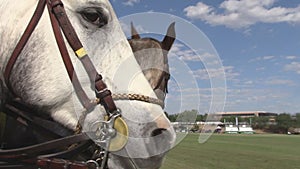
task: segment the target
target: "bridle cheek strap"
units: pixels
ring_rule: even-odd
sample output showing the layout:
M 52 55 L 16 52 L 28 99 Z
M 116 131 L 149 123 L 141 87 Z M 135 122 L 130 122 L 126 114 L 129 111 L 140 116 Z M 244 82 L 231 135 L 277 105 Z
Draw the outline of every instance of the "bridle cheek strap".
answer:
M 75 71 L 65 44 L 59 25 L 54 15 L 51 11 L 52 11 L 51 7 L 48 5 L 47 5 L 49 13 L 52 26 L 56 41 L 60 52 L 62 56 L 63 61 L 68 73 L 68 75 L 72 83 L 76 93 L 81 103 L 88 111 L 90 109 L 95 106 L 91 104 L 90 100 L 84 91 L 80 83 L 77 75 Z
M 9 59 L 4 72 L 4 78 L 6 85 L 10 90 L 14 95 L 9 79 L 10 79 L 10 75 L 14 65 L 17 59 L 24 48 L 30 37 L 37 25 L 43 13 L 45 7 L 46 1 L 44 0 L 40 0 L 38 3 L 37 7 L 29 23 L 20 39 L 17 44 L 10 58 Z
M 100 100 L 100 102 L 104 107 L 108 113 L 114 113 L 117 109 L 110 92 L 107 88 L 106 84 L 103 82 L 102 77 L 97 71 L 82 45 L 70 21 L 67 16 L 61 0 L 50 0 L 47 4 L 49 11 L 50 16 L 52 25 L 55 35 L 57 43 L 62 45 L 58 45 L 65 64 L 70 78 L 72 82 L 75 89 L 77 95 L 79 99 L 87 111 L 89 111 L 94 108 L 94 107 L 97 102 L 91 101 L 83 90 L 81 86 L 77 76 L 75 72 L 69 55 L 61 33 L 60 27 L 65 37 L 76 55 L 80 60 L 85 69 L 88 74 L 91 84 L 95 84 L 96 97 Z

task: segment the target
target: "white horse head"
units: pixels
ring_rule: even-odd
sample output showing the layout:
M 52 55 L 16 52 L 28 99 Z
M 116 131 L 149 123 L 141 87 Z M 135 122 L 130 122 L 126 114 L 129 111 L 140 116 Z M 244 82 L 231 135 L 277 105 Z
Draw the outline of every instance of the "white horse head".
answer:
M 15 64 L 13 68 L 9 81 L 14 91 L 20 98 L 34 109 L 50 114 L 54 120 L 74 130 L 78 121 L 78 112 L 75 107 L 80 106 L 69 79 L 54 38 L 48 14 L 45 11 L 38 25 Z M 156 96 L 137 63 L 125 36 L 121 29 L 117 18 L 108 0 L 64 0 L 63 3 L 68 16 L 83 45 L 89 54 L 98 72 L 102 74 L 105 82 L 112 93 L 128 92 L 132 92 L 152 97 Z M 110 154 L 108 164 L 110 168 L 124 168 L 128 169 L 135 168 L 155 169 L 160 167 L 165 154 L 175 142 L 175 134 L 161 107 L 158 105 L 137 101 L 132 101 L 116 101 L 116 106 L 122 110 L 122 116 L 129 128 L 129 138 L 128 142 L 124 148 L 117 152 Z M 37 0 L 17 1 L 19 0 L 4 0 L 0 6 L 2 13 L 0 16 L 0 59 L 1 77 L 11 53 L 29 21 L 37 4 Z M 105 112 L 102 107 L 97 107 L 93 112 L 88 115 L 84 123 L 84 129 L 88 130 L 89 126 L 99 120 L 103 120 Z M 85 83 L 89 97 L 94 97 L 94 92 L 89 89 L 89 84 Z M 76 64 L 77 60 L 76 55 L 71 55 L 73 62 L 79 70 L 81 65 Z M 86 79 L 86 74 L 80 73 L 80 81 L 84 82 Z M 72 50 L 69 47 L 69 53 L 72 54 Z

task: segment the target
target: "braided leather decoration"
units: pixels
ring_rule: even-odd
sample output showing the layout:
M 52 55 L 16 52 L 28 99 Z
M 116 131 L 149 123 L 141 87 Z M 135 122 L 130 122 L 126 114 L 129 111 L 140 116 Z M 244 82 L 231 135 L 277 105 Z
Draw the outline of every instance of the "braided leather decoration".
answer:
M 139 94 L 132 94 L 121 93 L 117 94 L 112 94 L 113 99 L 116 100 L 133 100 L 142 101 L 144 102 L 156 104 L 162 106 L 160 107 L 164 107 L 164 101 L 158 99 L 143 95 Z

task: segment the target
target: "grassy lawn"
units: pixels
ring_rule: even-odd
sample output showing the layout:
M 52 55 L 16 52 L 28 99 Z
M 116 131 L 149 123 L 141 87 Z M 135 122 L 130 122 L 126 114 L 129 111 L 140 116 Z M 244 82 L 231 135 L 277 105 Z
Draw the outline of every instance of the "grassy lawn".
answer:
M 261 134 L 249 135 L 238 135 L 216 134 L 211 137 L 205 144 L 198 144 L 198 134 L 188 134 L 184 140 L 168 153 L 166 160 L 162 169 L 300 169 L 300 136 L 284 135 L 265 135 Z

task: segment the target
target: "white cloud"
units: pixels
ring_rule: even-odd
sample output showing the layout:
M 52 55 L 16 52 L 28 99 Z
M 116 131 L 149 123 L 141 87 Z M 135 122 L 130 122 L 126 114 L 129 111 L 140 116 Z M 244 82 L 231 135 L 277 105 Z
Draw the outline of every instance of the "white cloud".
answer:
M 223 25 L 230 28 L 246 28 L 257 23 L 279 23 L 283 22 L 294 23 L 300 23 L 300 5 L 294 8 L 288 8 L 277 6 L 278 7 L 273 7 L 275 0 L 226 0 L 220 4 L 219 9 L 225 12 L 221 13 L 218 13 L 216 8 L 205 4 L 199 1 L 195 6 L 189 6 L 183 10 L 185 11 L 187 17 L 194 19 L 199 19 L 209 24 L 214 26 L 219 25 Z
M 280 90 L 275 90 L 271 88 L 264 89 L 254 88 L 242 88 L 238 89 L 234 88 L 230 88 L 227 90 L 227 94 L 226 111 L 246 111 L 261 110 L 274 112 L 287 111 L 294 112 L 294 110 L 299 110 L 294 108 L 299 106 L 294 106 L 296 105 L 290 106 L 287 110 L 287 107 L 281 107 L 281 105 L 286 103 L 288 103 L 283 101 L 283 99 L 290 98 L 291 98 L 291 93 L 290 93 L 284 89 Z
M 139 0 L 128 0 L 122 4 L 130 6 L 132 6 L 136 3 L 139 3 L 141 1 Z
M 246 85 L 251 85 L 255 83 L 251 80 L 245 82 Z
M 292 71 L 298 73 L 296 74 L 300 74 L 300 62 L 291 62 L 290 64 L 286 64 L 284 67 L 284 70 L 287 71 Z
M 263 71 L 267 68 L 263 67 L 258 67 L 257 66 L 256 71 Z
M 265 61 L 270 60 L 275 58 L 275 56 L 269 55 L 271 56 L 268 55 L 266 56 L 257 57 L 255 58 L 250 60 L 249 62 L 261 61 Z
M 189 49 L 185 49 L 185 46 L 183 44 L 175 43 L 172 47 L 170 53 L 169 52 L 170 57 L 177 57 L 181 59 L 181 60 L 190 61 L 201 61 L 200 57 L 197 56 L 193 50 Z
M 284 79 L 277 77 L 271 77 L 267 79 L 266 79 L 264 83 L 268 85 L 281 85 L 290 86 L 294 86 L 295 84 L 294 82 L 290 80 Z
M 218 57 L 214 54 L 204 51 L 200 52 L 200 51 L 197 52 L 184 46 L 183 44 L 175 43 L 172 47 L 170 52 L 169 55 L 171 57 L 176 57 L 184 61 L 199 61 L 205 64 L 206 65 L 217 65 L 221 62 Z
M 261 58 L 264 60 L 269 60 L 274 58 L 274 56 L 265 56 Z
M 298 58 L 297 56 L 286 56 L 285 59 L 290 60 L 294 60 Z
M 236 77 L 240 75 L 238 72 L 234 72 L 234 67 L 232 66 L 224 66 L 223 68 L 209 69 L 199 69 L 195 71 L 192 72 L 194 76 L 202 80 L 206 80 L 213 79 L 223 78 L 224 76 L 224 71 L 225 73 L 225 78 L 228 80 L 232 80 L 236 78 Z
M 129 24 L 123 23 L 125 22 L 120 22 L 121 26 L 123 30 L 123 31 L 128 38 L 132 37 L 131 36 L 131 25 Z M 141 35 L 144 33 L 150 32 L 148 31 L 144 28 L 142 27 L 144 26 L 138 25 L 134 25 L 135 28 L 140 35 Z

